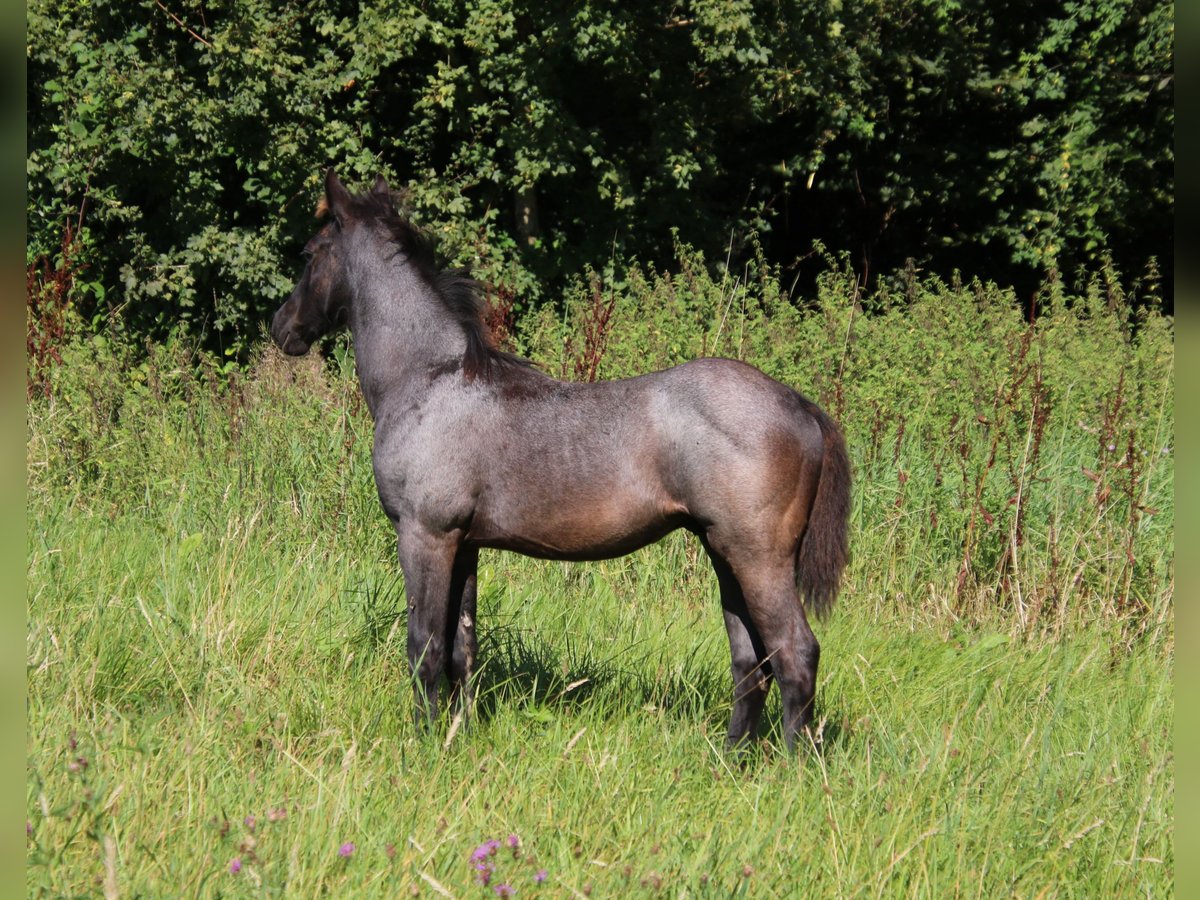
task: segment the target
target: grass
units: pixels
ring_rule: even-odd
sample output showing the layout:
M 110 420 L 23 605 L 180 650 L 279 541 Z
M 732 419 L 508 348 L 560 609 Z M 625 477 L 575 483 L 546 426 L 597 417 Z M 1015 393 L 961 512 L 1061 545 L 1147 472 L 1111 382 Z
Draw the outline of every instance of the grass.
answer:
M 574 569 L 489 555 L 483 573 L 484 668 L 479 720 L 448 743 L 413 734 L 401 641 L 379 637 L 400 600 L 386 559 L 353 560 L 319 538 L 298 555 L 274 556 L 268 528 L 233 520 L 205 554 L 185 537 L 146 544 L 144 520 L 91 523 L 89 538 L 72 546 L 52 529 L 31 562 L 34 582 L 59 584 L 32 597 L 29 793 L 31 887 L 56 895 L 90 892 L 110 877 L 128 893 L 320 893 L 393 895 L 401 886 L 479 894 L 467 856 L 481 841 L 515 832 L 534 861 L 503 859 L 497 873 L 529 891 L 536 867 L 552 873 L 546 889 L 613 895 L 635 887 L 764 895 L 890 893 L 1034 894 L 1046 888 L 1093 895 L 1161 892 L 1171 885 L 1171 662 L 1157 647 L 1137 644 L 1131 653 L 1089 633 L 1056 640 L 1022 640 L 994 631 L 959 633 L 917 628 L 901 617 L 863 616 L 849 604 L 819 631 L 825 649 L 820 730 L 811 749 L 792 760 L 780 751 L 777 731 L 743 768 L 719 751 L 729 707 L 725 642 L 709 579 L 688 564 L 682 541 L 617 562 Z M 349 860 L 336 854 L 347 840 L 357 847 Z M 76 572 L 71 584 L 50 573 Z
M 1120 381 L 1061 363 L 1093 357 L 1051 322 L 1030 346 L 1039 369 L 1022 364 L 1005 338 L 945 346 L 963 383 L 956 398 L 988 421 L 965 420 L 920 382 L 931 370 L 895 355 L 931 351 L 871 331 L 887 311 L 866 322 L 843 372 L 843 413 L 856 471 L 852 566 L 838 608 L 816 629 L 823 646 L 817 731 L 796 757 L 782 751 L 777 696 L 769 702 L 762 744 L 738 760 L 721 751 L 730 705 L 728 654 L 712 575 L 697 544 L 680 535 L 621 560 L 574 566 L 485 552 L 481 563 L 479 711 L 469 728 L 415 733 L 404 650 L 404 599 L 389 527 L 375 499 L 369 456 L 370 426 L 344 364 L 286 363 L 268 352 L 247 372 L 218 377 L 208 360 L 168 345 L 129 362 L 110 342 L 77 340 L 29 410 L 27 892 L 34 895 L 489 895 L 506 883 L 521 895 L 1141 895 L 1173 892 L 1173 582 L 1170 364 L 1150 322 L 1137 340 L 1113 331 L 1130 361 Z M 470 854 L 488 839 L 500 839 L 488 885 L 478 885 Z M 846 326 L 829 308 L 775 329 Z M 821 359 L 790 380 L 813 385 L 830 367 Z M 1035 373 L 1043 372 L 1048 411 L 1039 426 Z M 1096 321 L 1076 334 L 1100 347 L 1109 364 Z M 616 332 L 610 345 L 619 353 L 637 334 Z M 897 400 L 902 378 L 916 403 Z

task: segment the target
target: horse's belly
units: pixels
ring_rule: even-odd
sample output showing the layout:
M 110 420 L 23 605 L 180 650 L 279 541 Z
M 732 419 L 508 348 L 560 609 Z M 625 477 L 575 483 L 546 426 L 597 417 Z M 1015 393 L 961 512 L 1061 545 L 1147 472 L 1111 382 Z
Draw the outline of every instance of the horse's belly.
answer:
M 663 503 L 651 502 L 620 492 L 573 502 L 564 497 L 550 503 L 538 502 L 538 491 L 533 490 L 524 502 L 481 503 L 466 536 L 467 542 L 478 546 L 509 550 L 540 558 L 572 560 L 596 560 L 621 556 L 660 539 L 668 533 L 687 524 L 687 516 L 682 510 Z

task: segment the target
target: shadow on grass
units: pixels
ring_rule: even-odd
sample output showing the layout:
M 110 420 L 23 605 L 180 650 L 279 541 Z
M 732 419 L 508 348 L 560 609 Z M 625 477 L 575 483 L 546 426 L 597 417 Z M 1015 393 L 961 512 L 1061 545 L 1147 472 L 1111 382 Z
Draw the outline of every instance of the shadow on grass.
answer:
M 697 662 L 680 647 L 677 655 L 634 644 L 613 655 L 601 658 L 584 642 L 551 643 L 539 637 L 537 630 L 504 623 L 480 632 L 480 665 L 475 676 L 476 715 L 484 722 L 503 708 L 534 710 L 576 709 L 598 703 L 618 714 L 650 709 L 690 720 L 727 717 L 729 710 L 728 671 Z
M 797 755 L 804 760 L 823 760 L 848 748 L 853 741 L 853 729 L 848 726 L 839 712 L 822 704 L 818 693 L 817 704 L 810 731 L 800 737 L 797 743 Z M 770 766 L 774 760 L 790 757 L 784 737 L 782 711 L 777 691 L 773 691 L 762 716 L 756 740 L 734 752 L 744 771 L 751 773 L 759 766 Z
M 587 641 L 543 639 L 536 628 L 504 621 L 480 626 L 478 663 L 473 678 L 476 719 L 487 722 L 502 709 L 544 710 L 549 717 L 555 709 L 579 708 L 598 702 L 620 715 L 649 707 L 690 719 L 727 716 L 729 711 L 728 669 L 701 663 L 683 647 L 629 645 L 615 655 L 599 656 Z M 366 583 L 348 592 L 346 600 L 358 622 L 351 635 L 358 666 L 369 665 L 381 655 L 403 654 L 406 614 L 402 584 L 395 578 L 375 583 Z
M 681 647 L 676 660 L 639 652 L 636 644 L 615 657 L 599 658 L 588 647 L 568 642 L 563 648 L 538 640 L 537 631 L 504 624 L 481 634 L 481 666 L 476 681 L 476 715 L 485 722 L 502 709 L 515 708 L 552 716 L 554 711 L 599 704 L 619 715 L 661 710 L 671 718 L 695 724 L 706 722 L 711 732 L 723 735 L 731 712 L 731 687 L 728 669 L 696 662 Z M 852 730 L 838 709 L 822 705 L 819 696 L 812 737 L 803 737 L 797 747 L 802 756 L 823 755 L 844 749 L 853 739 Z M 745 766 L 786 754 L 778 692 L 774 691 L 762 718 L 757 740 L 738 753 Z
M 473 679 L 475 694 L 474 718 L 487 723 L 501 712 L 515 709 L 534 718 L 554 719 L 556 711 L 578 710 L 595 705 L 616 716 L 661 712 L 676 720 L 707 725 L 711 733 L 724 735 L 731 710 L 731 686 L 728 666 L 713 666 L 692 648 L 630 645 L 613 655 L 600 656 L 588 641 L 550 641 L 539 636 L 539 630 L 510 621 L 479 628 L 479 663 Z M 402 588 L 395 580 L 354 591 L 363 622 L 353 640 L 363 651 L 359 663 L 389 649 L 406 630 Z M 779 693 L 774 689 L 764 711 L 757 740 L 737 753 L 744 767 L 785 753 Z M 799 748 L 801 755 L 824 754 L 847 743 L 852 737 L 839 710 L 824 706 L 818 694 L 814 736 L 802 738 Z

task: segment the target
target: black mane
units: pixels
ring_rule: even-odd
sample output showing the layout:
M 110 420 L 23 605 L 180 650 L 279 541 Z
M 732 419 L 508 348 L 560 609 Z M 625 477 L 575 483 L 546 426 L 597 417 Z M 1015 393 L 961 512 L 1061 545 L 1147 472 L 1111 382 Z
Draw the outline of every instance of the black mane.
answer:
M 392 240 L 421 274 L 456 322 L 462 327 L 467 343 L 461 367 L 465 377 L 470 380 L 480 376 L 487 381 L 498 367 L 510 365 L 533 365 L 530 361 L 498 349 L 484 320 L 485 301 L 484 297 L 485 285 L 473 277 L 465 267 L 445 267 L 438 256 L 436 243 L 432 236 L 399 215 L 390 196 L 373 191 L 354 199 L 354 204 L 366 218 L 376 218 L 388 231 Z

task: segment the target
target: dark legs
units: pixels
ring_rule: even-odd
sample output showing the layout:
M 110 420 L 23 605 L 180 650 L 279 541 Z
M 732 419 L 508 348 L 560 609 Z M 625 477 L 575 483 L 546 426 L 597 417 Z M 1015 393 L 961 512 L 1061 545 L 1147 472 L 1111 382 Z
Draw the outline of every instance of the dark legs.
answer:
M 734 686 L 733 708 L 727 738 L 729 747 L 739 746 L 755 735 L 772 679 L 780 684 L 784 736 L 789 748 L 795 750 L 797 736 L 811 721 L 820 647 L 809 626 L 795 586 L 794 555 L 728 551 L 710 530 L 702 540 L 716 571 L 731 652 L 731 670 Z M 444 672 L 451 683 L 451 701 L 466 717 L 471 705 L 470 679 L 478 649 L 476 623 L 478 549 L 460 545 L 460 534 L 434 534 L 416 527 L 397 526 L 398 551 L 405 578 L 408 607 L 408 656 L 413 678 L 415 716 L 419 725 L 437 718 L 439 679 Z
M 477 578 L 478 549 L 461 547 L 455 559 L 450 590 L 450 608 L 447 620 L 447 645 L 451 648 L 447 671 L 451 687 L 450 706 L 460 712 L 466 720 L 471 711 L 473 697 L 470 685 L 470 679 L 478 652 L 478 643 L 476 633 Z
M 706 541 L 702 541 L 709 554 L 718 578 L 723 613 L 731 650 L 731 670 L 733 682 L 733 707 L 727 738 L 727 746 L 733 748 L 747 741 L 756 731 L 771 682 L 771 666 L 747 611 L 741 589 L 728 564 L 711 549 Z
M 764 637 L 764 644 L 781 693 L 784 737 L 790 750 L 795 750 L 797 737 L 811 722 L 819 656 L 819 645 L 808 624 L 794 585 L 790 584 L 787 590 L 776 587 L 753 591 L 748 598 L 754 619 Z
M 460 547 L 457 536 L 429 533 L 419 529 L 398 526 L 398 554 L 404 574 L 408 611 L 408 656 L 413 680 L 415 716 L 419 724 L 431 722 L 437 716 L 439 679 L 444 670 L 448 675 L 452 686 L 452 701 L 466 706 L 470 699 L 468 681 L 477 651 L 475 624 L 477 549 Z
M 754 736 L 772 678 L 779 684 L 782 699 L 784 736 L 789 748 L 794 751 L 798 735 L 811 721 L 820 647 L 809 626 L 796 587 L 792 557 L 777 565 L 761 559 L 729 562 L 704 541 L 718 577 L 725 620 L 731 648 L 734 701 L 727 741 L 732 748 Z

